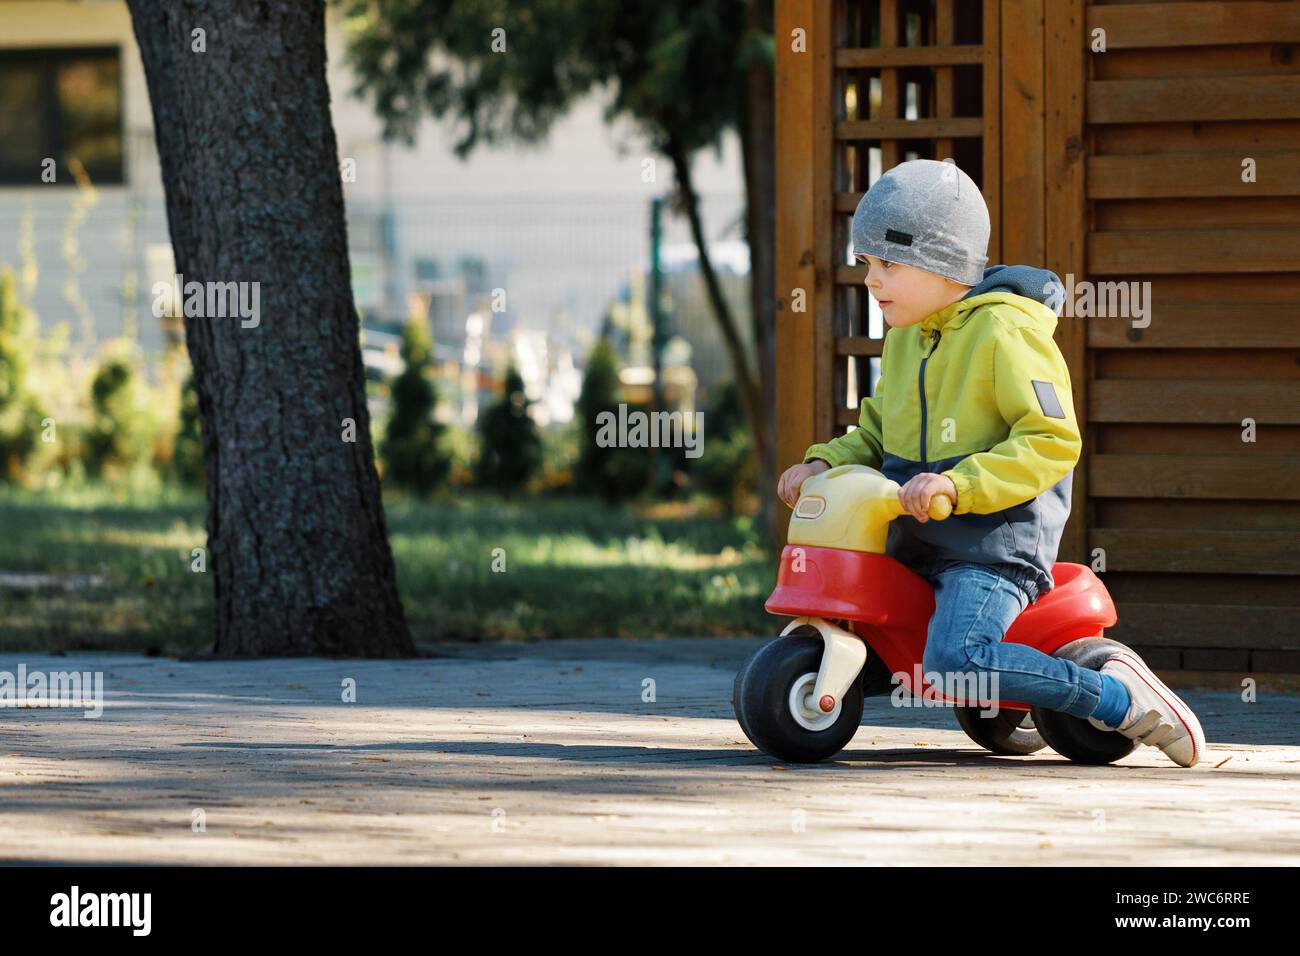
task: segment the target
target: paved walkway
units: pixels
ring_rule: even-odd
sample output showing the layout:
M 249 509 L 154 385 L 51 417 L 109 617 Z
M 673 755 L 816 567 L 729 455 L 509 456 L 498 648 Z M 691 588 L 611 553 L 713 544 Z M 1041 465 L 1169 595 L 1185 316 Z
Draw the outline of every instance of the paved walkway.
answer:
M 1177 768 L 1156 749 L 1142 748 L 1116 765 L 1094 768 L 1071 764 L 1047 749 L 1031 757 L 994 757 L 967 740 L 947 708 L 891 708 L 888 698 L 869 699 L 862 729 L 839 759 L 820 765 L 779 765 L 746 742 L 730 710 L 730 690 L 736 667 L 760 639 L 680 639 L 654 641 L 570 640 L 538 644 L 441 646 L 438 657 L 404 662 L 281 660 L 230 663 L 114 655 L 0 656 L 0 671 L 104 671 L 104 711 L 98 720 L 69 709 L 0 710 L 0 860 L 177 863 L 984 864 L 1294 865 L 1300 862 L 1300 697 L 1264 693 L 1251 705 L 1230 691 L 1187 691 L 1207 731 L 1210 755 L 1193 769 Z M 356 703 L 340 700 L 348 678 L 356 681 Z M 645 680 L 653 680 L 655 701 L 643 701 Z

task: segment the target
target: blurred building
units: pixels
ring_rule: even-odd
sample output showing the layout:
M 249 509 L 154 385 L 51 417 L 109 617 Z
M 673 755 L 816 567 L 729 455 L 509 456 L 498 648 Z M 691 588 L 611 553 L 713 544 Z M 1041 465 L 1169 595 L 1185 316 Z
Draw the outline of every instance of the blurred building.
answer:
M 610 302 L 624 295 L 629 279 L 649 262 L 649 200 L 672 189 L 670 166 L 660 159 L 656 182 L 642 182 L 642 161 L 650 155 L 633 129 L 605 126 L 603 95 L 579 104 L 541 147 L 477 151 L 464 163 L 453 155 L 448 127 L 427 120 L 414 147 L 384 143 L 370 104 L 350 96 L 357 79 L 348 68 L 338 9 L 330 4 L 327 33 L 329 79 L 340 159 L 356 172 L 344 177 L 354 295 L 367 330 L 366 359 L 372 378 L 392 374 L 399 330 L 415 298 L 423 303 L 439 362 L 454 362 L 461 382 L 457 417 L 472 416 L 508 358 L 520 368 L 539 420 L 565 421 L 575 378 Z M 0 4 L 0 263 L 15 266 L 43 331 L 67 321 L 74 347 L 89 352 L 103 340 L 127 334 L 153 355 L 165 347 L 165 328 L 151 313 L 151 286 L 174 273 L 146 83 L 126 5 L 120 0 L 28 0 Z M 702 154 L 694 170 L 709 236 L 733 246 L 744 203 L 741 163 L 734 137 L 726 139 L 721 158 Z M 671 217 L 664 222 L 670 294 L 694 360 L 713 367 L 712 319 L 689 304 L 700 298 L 680 269 L 692 253 L 686 222 Z M 40 162 L 47 155 L 57 158 L 57 183 L 39 182 Z M 69 166 L 74 157 L 86 168 L 79 185 Z

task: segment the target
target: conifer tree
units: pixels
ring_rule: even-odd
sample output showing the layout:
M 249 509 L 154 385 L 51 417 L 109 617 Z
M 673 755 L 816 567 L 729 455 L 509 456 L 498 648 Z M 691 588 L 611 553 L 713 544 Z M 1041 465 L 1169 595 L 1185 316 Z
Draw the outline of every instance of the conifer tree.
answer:
M 33 395 L 27 389 L 27 366 L 34 345 L 31 314 L 17 299 L 13 273 L 7 268 L 0 272 L 0 480 L 16 480 L 35 448 L 44 415 Z
M 141 392 L 144 386 L 140 377 L 136 357 L 118 342 L 108 346 L 106 356 L 100 363 L 91 383 L 91 401 L 92 421 L 85 435 L 85 462 L 87 473 L 96 477 L 112 477 L 127 471 L 150 455 L 153 437 L 153 419 Z
M 393 381 L 391 389 L 392 409 L 380 450 L 385 466 L 384 480 L 391 486 L 403 488 L 422 495 L 429 494 L 445 482 L 451 468 L 451 458 L 443 443 L 444 425 L 435 420 L 436 390 L 428 374 L 433 345 L 423 318 L 413 318 L 404 325 L 401 352 L 405 368 Z
M 618 407 L 622 400 L 619 378 L 619 359 L 613 347 L 603 335 L 589 353 L 577 407 L 577 422 L 580 452 L 575 476 L 579 489 L 600 495 L 608 502 L 629 498 L 646 489 L 650 483 L 652 458 L 645 449 L 602 446 L 598 443 L 599 417 L 603 411 L 618 416 Z M 629 403 L 629 413 L 638 407 Z
M 480 453 L 476 468 L 476 482 L 485 487 L 507 493 L 519 492 L 542 467 L 542 443 L 536 424 L 528 412 L 530 403 L 526 396 L 523 380 L 514 366 L 510 365 L 506 371 L 503 395 L 479 418 Z

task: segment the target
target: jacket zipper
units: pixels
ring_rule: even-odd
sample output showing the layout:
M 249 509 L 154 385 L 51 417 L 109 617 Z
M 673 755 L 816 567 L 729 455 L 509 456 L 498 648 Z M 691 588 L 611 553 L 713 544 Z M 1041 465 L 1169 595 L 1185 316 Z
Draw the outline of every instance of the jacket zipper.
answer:
M 918 374 L 918 386 L 921 410 L 920 447 L 922 458 L 923 471 L 929 472 L 926 446 L 927 414 L 927 409 L 925 389 L 925 366 L 938 344 L 941 332 L 937 329 L 933 329 L 931 339 L 931 347 L 928 353 L 923 357 Z

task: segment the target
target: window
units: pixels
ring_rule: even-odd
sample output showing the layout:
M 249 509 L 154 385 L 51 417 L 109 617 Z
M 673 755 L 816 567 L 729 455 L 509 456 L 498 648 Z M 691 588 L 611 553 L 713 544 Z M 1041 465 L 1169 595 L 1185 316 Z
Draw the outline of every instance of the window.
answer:
M 120 56 L 116 48 L 0 50 L 0 185 L 40 185 L 44 159 L 55 158 L 58 185 L 75 184 L 70 161 L 78 160 L 96 185 L 124 182 Z

